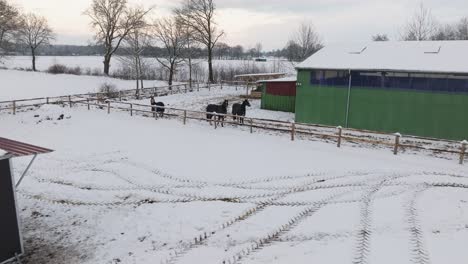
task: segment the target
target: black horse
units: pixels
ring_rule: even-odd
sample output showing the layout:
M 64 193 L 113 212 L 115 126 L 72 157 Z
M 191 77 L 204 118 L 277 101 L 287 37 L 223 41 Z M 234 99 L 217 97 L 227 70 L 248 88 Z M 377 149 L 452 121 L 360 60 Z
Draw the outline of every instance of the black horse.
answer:
M 162 102 L 156 102 L 153 96 L 151 96 L 151 98 L 152 112 L 153 112 L 160 117 L 163 117 L 165 112 L 165 104 Z
M 221 115 L 215 115 L 218 114 L 227 114 L 227 110 L 229 102 L 227 101 L 229 100 L 225 100 L 222 105 L 217 105 L 211 104 L 207 106 L 206 110 L 207 114 L 207 118 L 211 125 L 211 119 L 214 117 L 216 123 L 216 119 L 217 117 L 218 121 L 222 121 L 221 125 L 224 126 L 223 121 L 224 123 L 225 116 Z
M 164 117 L 165 109 L 165 104 L 162 102 L 158 102 L 154 105 L 156 105 L 156 112 L 159 116 L 160 117 Z
M 244 124 L 244 118 L 246 115 L 246 107 L 250 107 L 251 106 L 250 102 L 246 99 L 242 104 L 239 104 L 237 103 L 233 105 L 232 110 L 233 119 L 236 120 L 238 117 L 239 119 L 239 123 Z

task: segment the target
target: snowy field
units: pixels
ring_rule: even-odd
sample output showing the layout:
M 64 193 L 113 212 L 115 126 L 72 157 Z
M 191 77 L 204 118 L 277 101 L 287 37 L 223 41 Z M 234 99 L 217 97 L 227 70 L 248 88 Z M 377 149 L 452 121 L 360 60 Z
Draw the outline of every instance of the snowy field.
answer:
M 466 263 L 468 235 L 468 168 L 454 161 L 409 154 L 395 156 L 388 150 L 353 148 L 345 145 L 341 150 L 330 144 L 308 141 L 290 141 L 288 137 L 267 135 L 258 131 L 254 134 L 228 127 L 216 130 L 205 123 L 191 121 L 185 126 L 178 120 L 132 117 L 122 112 L 88 111 L 84 108 L 62 108 L 58 106 L 44 106 L 34 112 L 23 112 L 13 116 L 0 112 L 0 135 L 52 148 L 56 152 L 40 156 L 19 190 L 20 213 L 25 233 L 26 256 L 23 263 L 81 263 L 285 263 Z M 198 108 L 203 104 L 221 98 L 189 94 L 163 98 L 170 104 Z M 26 166 L 28 159 L 14 159 L 16 176 Z M 236 96 L 235 91 L 224 90 L 222 96 Z M 65 114 L 65 120 L 56 120 L 60 114 Z
M 135 89 L 135 81 L 129 81 L 105 77 L 65 75 L 54 75 L 38 72 L 30 72 L 10 70 L 0 70 L 0 78 L 1 82 L 0 95 L 0 101 L 5 101 L 9 100 L 59 96 L 67 95 L 99 92 L 99 87 L 106 83 L 115 85 L 116 88 L 120 90 Z M 167 83 L 162 81 L 145 81 L 145 87 L 156 87 L 167 86 Z
M 75 67 L 79 66 L 83 69 L 88 69 L 95 70 L 102 72 L 103 58 L 99 56 L 37 56 L 37 69 L 41 71 L 46 71 L 51 65 L 58 64 L 62 64 L 71 67 Z M 282 72 L 295 73 L 294 64 L 287 61 L 274 59 L 266 62 L 258 62 L 250 60 L 213 60 L 213 65 L 215 68 L 220 67 L 234 66 L 239 67 L 250 67 L 255 66 L 261 69 L 264 69 L 269 72 Z M 0 65 L 10 69 L 21 68 L 28 69 L 26 68 L 31 68 L 31 56 L 15 56 L 13 57 L 9 57 L 4 63 Z M 111 73 L 121 67 L 121 62 L 117 56 L 113 58 L 111 69 Z M 152 67 L 160 67 L 155 58 L 145 58 L 146 64 Z M 205 71 L 207 67 L 206 61 L 196 59 L 195 64 L 199 64 Z

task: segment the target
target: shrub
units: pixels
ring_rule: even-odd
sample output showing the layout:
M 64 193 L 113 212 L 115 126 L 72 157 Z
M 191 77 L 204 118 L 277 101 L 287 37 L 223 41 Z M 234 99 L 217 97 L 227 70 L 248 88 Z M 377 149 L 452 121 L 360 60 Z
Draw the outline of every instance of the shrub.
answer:
M 82 70 L 78 65 L 77 67 L 71 68 L 67 68 L 66 72 L 67 74 L 76 75 L 82 75 Z
M 108 83 L 104 83 L 100 86 L 99 91 L 99 93 L 102 95 L 99 97 L 113 98 L 117 98 L 119 95 L 119 93 L 115 85 Z
M 72 68 L 67 67 L 67 66 L 60 64 L 53 64 L 48 68 L 47 73 L 52 74 L 67 74 L 78 75 L 82 75 L 82 70 L 79 66 Z
M 67 73 L 67 69 L 68 70 L 66 66 L 61 64 L 53 64 L 48 68 L 47 73 L 54 74 L 63 74 Z

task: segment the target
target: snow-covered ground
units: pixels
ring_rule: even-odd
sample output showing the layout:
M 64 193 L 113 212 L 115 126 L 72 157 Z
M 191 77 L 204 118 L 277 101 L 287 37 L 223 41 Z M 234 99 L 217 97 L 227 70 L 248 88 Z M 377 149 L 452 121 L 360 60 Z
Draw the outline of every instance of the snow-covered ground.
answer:
M 135 81 L 129 81 L 105 77 L 85 76 L 65 75 L 55 75 L 38 72 L 30 72 L 10 70 L 0 70 L 0 78 L 1 82 L 0 95 L 0 101 L 4 101 L 18 99 L 24 99 L 42 97 L 48 97 L 98 92 L 101 85 L 107 83 L 112 84 L 119 90 L 135 89 Z M 167 82 L 157 81 L 145 81 L 146 87 L 153 87 L 166 86 Z
M 51 65 L 58 64 L 62 64 L 71 67 L 80 67 L 84 70 L 85 69 L 97 70 L 98 72 L 102 72 L 102 65 L 103 58 L 99 56 L 37 56 L 37 69 L 41 71 L 46 71 Z M 266 62 L 258 62 L 250 60 L 215 60 L 213 62 L 214 67 L 225 67 L 230 66 L 250 68 L 254 66 L 260 69 L 264 69 L 268 72 L 279 72 L 277 71 L 292 73 L 290 72 L 295 72 L 295 64 L 282 60 L 270 60 Z M 10 69 L 21 68 L 26 69 L 31 68 L 31 56 L 14 56 L 7 59 L 2 66 L 6 67 Z M 112 63 L 111 71 L 113 72 L 121 67 L 121 63 L 118 57 L 114 57 Z M 145 58 L 146 64 L 152 67 L 160 67 L 155 58 Z M 202 60 L 195 60 L 195 63 L 200 65 L 205 71 L 207 67 L 206 61 Z
M 0 113 L 0 135 L 52 148 L 56 152 L 40 156 L 19 190 L 19 202 L 27 253 L 24 263 L 247 263 L 466 263 L 468 253 L 465 249 L 468 241 L 468 167 L 457 165 L 456 161 L 409 154 L 394 155 L 388 150 L 344 147 L 338 150 L 333 144 L 299 140 L 292 143 L 288 137 L 268 135 L 257 131 L 253 134 L 229 127 L 215 130 L 206 123 L 191 121 L 185 126 L 178 120 L 143 118 L 122 112 L 90 111 L 80 107 L 70 109 L 57 106 L 44 106 L 36 111 L 19 113 L 15 116 Z M 197 105 L 200 100 L 182 99 L 189 94 L 163 98 L 172 104 Z M 26 166 L 28 159 L 23 158 L 14 160 L 16 176 Z M 235 92 L 224 90 L 227 96 L 236 96 Z M 57 121 L 59 114 L 64 114 L 66 119 Z

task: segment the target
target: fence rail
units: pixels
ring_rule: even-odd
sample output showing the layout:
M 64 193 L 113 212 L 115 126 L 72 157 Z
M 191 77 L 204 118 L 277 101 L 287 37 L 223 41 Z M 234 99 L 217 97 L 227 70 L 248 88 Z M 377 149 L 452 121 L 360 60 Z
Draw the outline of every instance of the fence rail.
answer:
M 391 148 L 396 156 L 403 149 L 408 149 L 430 151 L 436 153 L 459 154 L 459 163 L 464 164 L 468 142 L 464 141 L 460 143 L 455 141 L 405 135 L 384 133 L 372 131 L 313 124 L 298 123 L 269 119 L 244 117 L 244 124 L 234 120 L 235 116 L 228 114 L 215 114 L 216 116 L 225 118 L 218 121 L 207 120 L 206 114 L 214 114 L 201 111 L 157 106 L 165 109 L 165 116 L 180 118 L 184 125 L 190 120 L 213 122 L 216 130 L 219 126 L 230 125 L 249 128 L 250 133 L 254 133 L 254 129 L 272 131 L 289 134 L 293 142 L 299 136 L 310 136 L 314 138 L 337 142 L 337 147 L 341 147 L 343 142 L 362 143 Z M 71 107 L 78 104 L 86 106 L 89 111 L 93 107 L 101 109 L 106 109 L 109 114 L 114 110 L 129 112 L 131 116 L 142 114 L 158 120 L 159 116 L 151 105 L 145 104 L 125 102 L 128 98 L 137 99 L 152 95 L 162 96 L 171 94 L 184 93 L 204 89 L 210 90 L 216 87 L 223 88 L 222 83 L 214 85 L 207 84 L 192 86 L 191 90 L 186 84 L 161 87 L 141 88 L 138 94 L 136 90 L 123 90 L 109 97 L 109 93 L 93 93 L 63 96 L 26 99 L 0 102 L 0 110 L 11 110 L 12 115 L 17 113 L 18 109 L 36 107 L 47 104 L 65 104 Z M 445 148 L 428 147 L 423 145 L 432 145 L 435 144 L 444 144 Z M 407 142 L 402 142 L 403 137 Z

